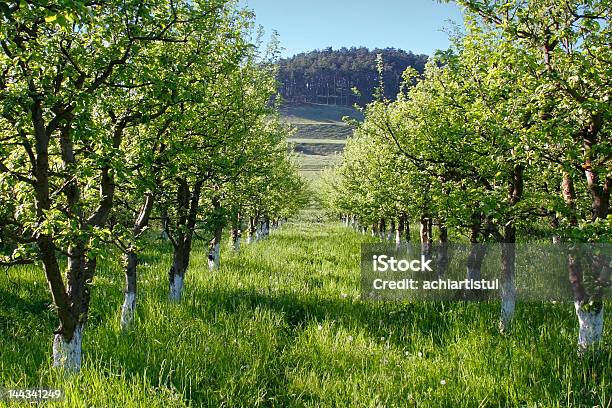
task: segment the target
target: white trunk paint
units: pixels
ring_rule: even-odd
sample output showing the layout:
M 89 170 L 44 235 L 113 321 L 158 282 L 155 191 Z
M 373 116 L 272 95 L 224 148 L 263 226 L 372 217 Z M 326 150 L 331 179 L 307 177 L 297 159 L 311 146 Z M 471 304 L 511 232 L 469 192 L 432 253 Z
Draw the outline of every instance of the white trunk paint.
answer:
M 235 251 L 239 251 L 240 249 L 240 236 L 237 236 L 234 241 L 233 244 L 233 248 Z
M 480 280 L 480 271 L 474 268 L 468 267 L 467 268 L 467 278 L 469 281 Z
M 586 351 L 589 347 L 602 340 L 604 321 L 604 312 L 603 307 L 598 311 L 586 311 L 581 308 L 582 302 L 575 302 L 575 308 L 579 323 L 579 331 L 578 344 L 580 351 Z
M 376 232 L 372 229 L 371 235 L 372 237 L 376 237 Z
M 80 323 L 76 328 L 71 341 L 67 342 L 61 334 L 56 334 L 54 338 L 53 347 L 53 366 L 64 370 L 67 372 L 79 372 L 81 367 L 82 347 L 82 343 L 83 327 Z
M 247 237 L 247 244 L 251 244 L 253 241 L 253 236 L 249 234 Z
M 169 297 L 171 301 L 179 301 L 181 297 L 183 289 L 184 284 L 183 279 L 183 277 L 175 274 L 173 283 L 170 289 L 170 292 Z
M 208 262 L 208 266 L 210 271 L 216 270 L 219 268 L 220 248 L 220 243 L 217 242 L 209 253 Z
M 136 303 L 136 294 L 133 292 L 126 292 L 124 295 L 124 302 L 122 306 L 121 313 L 121 322 L 120 322 L 122 331 L 129 328 L 133 320 Z
M 513 281 L 511 280 L 502 283 L 502 302 L 501 309 L 499 326 L 499 330 L 502 332 L 509 330 L 514 314 L 515 310 L 516 296 L 516 289 Z
M 552 242 L 553 244 L 557 244 L 561 243 L 561 237 L 557 235 L 554 235 L 552 238 Z

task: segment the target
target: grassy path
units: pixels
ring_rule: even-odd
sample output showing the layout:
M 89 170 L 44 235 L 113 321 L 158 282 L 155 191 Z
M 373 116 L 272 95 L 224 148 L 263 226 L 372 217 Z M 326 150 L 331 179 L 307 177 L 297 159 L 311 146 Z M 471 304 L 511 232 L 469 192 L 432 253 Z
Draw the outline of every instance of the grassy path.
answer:
M 496 304 L 382 304 L 364 303 L 359 300 L 359 244 L 367 238 L 334 224 L 294 223 L 274 232 L 268 240 L 244 247 L 238 255 L 224 247 L 221 270 L 210 274 L 206 269 L 206 252 L 197 247 L 188 273 L 185 294 L 182 304 L 167 303 L 166 273 L 170 261 L 166 245 L 157 241 L 155 250 L 147 253 L 140 268 L 140 295 L 134 332 L 123 333 L 119 330 L 122 278 L 120 265 L 112 255 L 104 262 L 94 284 L 90 324 L 84 336 L 84 367 L 81 374 L 63 380 L 50 367 L 51 333 L 56 323 L 41 271 L 34 268 L 16 268 L 0 274 L 0 386 L 24 386 L 53 385 L 65 389 L 68 400 L 56 406 L 86 407 L 281 406 L 421 406 L 425 407 L 528 406 L 610 406 L 612 402 L 612 361 L 609 343 L 599 357 L 579 360 L 575 353 L 576 327 L 571 305 L 519 305 L 513 334 L 501 337 L 496 330 Z M 606 338 L 611 338 L 609 323 Z

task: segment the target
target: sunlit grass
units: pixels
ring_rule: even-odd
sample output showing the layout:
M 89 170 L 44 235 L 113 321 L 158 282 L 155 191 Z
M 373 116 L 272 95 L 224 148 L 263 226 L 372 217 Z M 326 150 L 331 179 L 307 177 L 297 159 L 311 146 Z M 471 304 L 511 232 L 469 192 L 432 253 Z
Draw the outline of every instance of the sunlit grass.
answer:
M 0 274 L 0 387 L 56 386 L 65 390 L 67 401 L 49 406 L 90 407 L 273 406 L 421 406 L 425 407 L 530 406 L 609 407 L 612 403 L 612 361 L 609 342 L 598 355 L 579 358 L 576 353 L 577 327 L 571 305 L 519 304 L 514 328 L 510 335 L 500 335 L 496 329 L 498 305 L 469 303 L 366 303 L 359 300 L 359 243 L 372 239 L 331 223 L 292 223 L 273 233 L 267 240 L 246 246 L 236 255 L 224 244 L 221 270 L 211 273 L 206 270 L 206 252 L 197 246 L 186 280 L 183 303 L 173 305 L 166 300 L 170 248 L 157 240 L 141 259 L 137 314 L 133 330 L 124 334 L 119 327 L 123 276 L 116 256 L 106 258 L 94 283 L 90 322 L 84 337 L 84 366 L 80 374 L 65 379 L 50 368 L 52 332 L 57 324 L 41 269 L 31 267 L 15 268 Z M 608 323 L 605 338 L 612 334 Z

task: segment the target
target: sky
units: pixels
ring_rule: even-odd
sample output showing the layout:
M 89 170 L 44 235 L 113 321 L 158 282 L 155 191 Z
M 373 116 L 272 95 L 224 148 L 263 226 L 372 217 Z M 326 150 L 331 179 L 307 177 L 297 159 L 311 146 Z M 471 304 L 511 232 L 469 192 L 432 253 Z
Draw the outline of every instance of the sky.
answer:
M 262 25 L 267 33 L 278 30 L 284 57 L 331 46 L 335 49 L 342 47 L 365 46 L 371 49 L 393 47 L 420 54 L 431 54 L 437 49 L 447 49 L 449 44 L 448 34 L 441 30 L 452 27 L 447 20 L 462 23 L 461 8 L 453 3 L 441 4 L 433 0 L 241 0 L 247 7 L 255 11 L 257 24 Z

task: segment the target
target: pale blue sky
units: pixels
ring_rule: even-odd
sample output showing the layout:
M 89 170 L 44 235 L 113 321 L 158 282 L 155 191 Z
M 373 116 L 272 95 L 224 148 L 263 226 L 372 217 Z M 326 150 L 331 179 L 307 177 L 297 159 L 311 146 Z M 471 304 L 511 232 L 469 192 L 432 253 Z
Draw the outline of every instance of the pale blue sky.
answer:
M 241 0 L 247 7 L 255 11 L 258 24 L 263 26 L 268 33 L 276 29 L 280 36 L 281 45 L 285 48 L 282 56 L 290 56 L 300 52 L 322 49 L 331 46 L 335 49 L 345 46 L 365 46 L 371 49 L 376 48 L 394 47 L 417 53 L 431 54 L 435 49 L 446 49 L 449 44 L 448 36 L 442 29 L 451 27 L 447 20 L 462 23 L 461 8 L 455 4 L 441 4 L 433 0 L 297 0 Z

